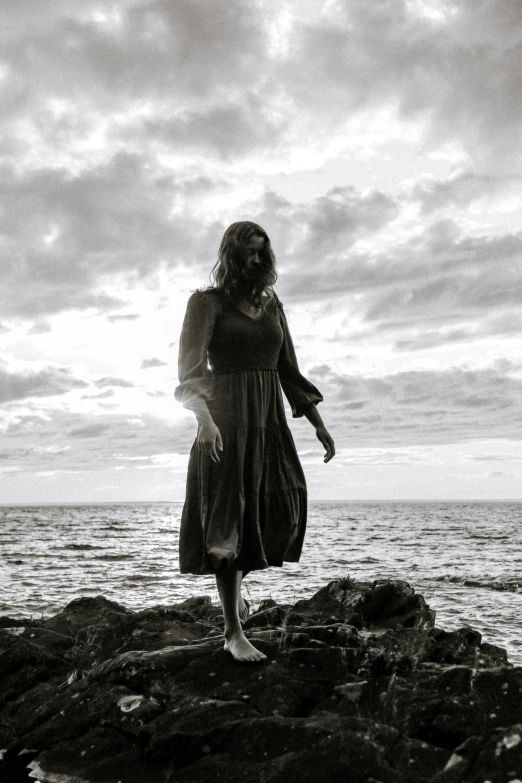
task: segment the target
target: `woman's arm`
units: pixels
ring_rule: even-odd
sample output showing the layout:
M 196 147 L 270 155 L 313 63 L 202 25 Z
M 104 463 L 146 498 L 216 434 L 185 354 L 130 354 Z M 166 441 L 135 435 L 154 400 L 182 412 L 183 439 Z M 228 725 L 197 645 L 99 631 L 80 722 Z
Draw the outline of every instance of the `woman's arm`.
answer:
M 300 372 L 288 323 L 281 302 L 277 300 L 280 316 L 280 323 L 283 330 L 284 338 L 278 361 L 278 371 L 282 387 L 290 403 L 294 419 L 305 415 L 315 429 L 317 437 L 326 449 L 324 462 L 328 462 L 335 454 L 334 442 L 327 430 L 316 405 L 323 400 L 323 396 L 317 388 L 305 377 Z
M 217 450 L 223 448 L 221 435 L 208 408 L 207 401 L 212 399 L 214 390 L 214 376 L 207 363 L 207 349 L 212 336 L 215 322 L 215 309 L 208 296 L 196 292 L 189 298 L 180 338 L 178 361 L 178 373 L 179 383 L 174 392 L 175 399 L 194 413 L 198 422 L 198 430 L 197 439 L 198 447 L 205 456 L 209 456 L 215 462 L 219 461 Z
M 316 431 L 316 435 L 326 450 L 324 461 L 326 464 L 335 454 L 335 445 L 333 440 L 325 426 L 320 414 L 315 404 L 311 404 L 303 409 L 303 414 L 310 422 Z
M 322 395 L 315 385 L 304 376 L 300 372 L 293 343 L 288 324 L 281 302 L 277 299 L 280 325 L 283 331 L 283 342 L 279 353 L 277 369 L 281 385 L 290 405 L 293 418 L 303 417 L 305 411 L 311 404 L 315 405 L 323 400 Z
M 188 301 L 179 342 L 178 365 L 178 375 L 179 383 L 174 392 L 175 399 L 189 410 L 193 411 L 198 419 L 208 420 L 210 416 L 207 400 L 212 398 L 214 382 L 213 374 L 207 365 L 207 349 L 214 329 L 215 313 L 209 297 L 195 291 Z

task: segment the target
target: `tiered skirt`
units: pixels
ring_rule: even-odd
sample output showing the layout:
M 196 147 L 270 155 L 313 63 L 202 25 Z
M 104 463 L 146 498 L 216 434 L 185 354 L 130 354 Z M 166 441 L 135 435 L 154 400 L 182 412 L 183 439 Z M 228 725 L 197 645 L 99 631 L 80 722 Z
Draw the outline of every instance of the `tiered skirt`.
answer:
M 246 369 L 216 375 L 212 399 L 208 403 L 209 410 L 221 433 L 223 444 L 219 463 L 201 453 L 195 439 L 190 452 L 187 475 L 186 496 L 181 518 L 179 556 L 181 573 L 208 574 L 227 568 L 246 572 L 282 565 L 284 561 L 297 562 L 301 555 L 307 519 L 307 486 L 291 431 L 288 427 L 277 369 Z

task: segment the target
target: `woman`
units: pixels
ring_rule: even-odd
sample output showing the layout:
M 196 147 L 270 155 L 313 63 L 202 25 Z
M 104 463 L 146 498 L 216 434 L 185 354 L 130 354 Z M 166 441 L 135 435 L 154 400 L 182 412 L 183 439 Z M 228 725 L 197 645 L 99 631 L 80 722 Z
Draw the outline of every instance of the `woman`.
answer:
M 334 443 L 315 407 L 323 398 L 317 388 L 300 373 L 283 307 L 272 288 L 276 280 L 275 260 L 267 233 L 256 223 L 244 221 L 232 224 L 225 232 L 220 246 L 218 260 L 212 271 L 214 285 L 189 297 L 180 340 L 178 366 L 179 385 L 175 388 L 175 398 L 196 415 L 199 429 L 189 457 L 186 493 L 180 528 L 180 573 L 215 574 L 224 616 L 225 649 L 238 661 L 260 661 L 267 657 L 247 640 L 240 625 L 248 615 L 248 604 L 241 594 L 241 580 L 247 572 L 299 561 L 306 525 L 308 488 L 285 415 L 281 385 L 296 417 L 306 416 L 326 450 L 325 463 L 335 455 Z

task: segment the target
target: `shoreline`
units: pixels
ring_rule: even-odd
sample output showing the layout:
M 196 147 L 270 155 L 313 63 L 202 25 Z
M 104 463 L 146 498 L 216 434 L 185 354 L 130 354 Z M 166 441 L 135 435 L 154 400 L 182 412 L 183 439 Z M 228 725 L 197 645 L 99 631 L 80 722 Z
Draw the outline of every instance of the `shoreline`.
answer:
M 413 504 L 419 503 L 430 504 L 469 504 L 522 503 L 522 498 L 492 498 L 488 499 L 464 498 L 390 498 L 373 499 L 337 498 L 322 499 L 309 497 L 309 504 L 319 503 L 334 504 L 338 503 L 371 504 L 387 503 L 392 504 L 396 503 Z M 69 501 L 17 503 L 0 503 L 0 508 L 68 507 L 135 505 L 183 505 L 184 499 L 179 500 L 162 500 L 94 501 Z

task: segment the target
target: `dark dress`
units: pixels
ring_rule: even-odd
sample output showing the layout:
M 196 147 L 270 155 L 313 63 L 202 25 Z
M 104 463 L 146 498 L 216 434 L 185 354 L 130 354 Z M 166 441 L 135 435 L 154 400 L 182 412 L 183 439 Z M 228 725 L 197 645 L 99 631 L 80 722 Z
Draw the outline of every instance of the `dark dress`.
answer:
M 178 366 L 179 385 L 175 389 L 175 398 L 193 412 L 206 405 L 222 435 L 223 447 L 218 464 L 200 452 L 195 439 L 190 451 L 185 498 L 180 527 L 179 555 L 180 573 L 209 574 L 228 567 L 246 572 L 299 561 L 307 520 L 307 489 L 304 475 L 285 415 L 281 386 L 290 404 L 293 417 L 301 417 L 306 407 L 324 399 L 317 388 L 300 373 L 283 307 L 277 296 L 269 300 L 261 317 L 256 320 L 234 307 L 223 307 L 222 294 L 216 290 L 193 293 L 188 301 L 180 339 Z

